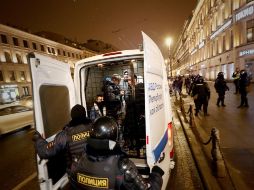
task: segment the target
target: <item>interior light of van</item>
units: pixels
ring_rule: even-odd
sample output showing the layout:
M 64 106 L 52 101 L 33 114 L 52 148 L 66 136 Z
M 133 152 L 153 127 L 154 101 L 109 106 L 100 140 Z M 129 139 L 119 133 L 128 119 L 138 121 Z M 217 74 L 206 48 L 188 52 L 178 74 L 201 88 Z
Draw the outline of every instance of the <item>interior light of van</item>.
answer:
M 122 54 L 122 52 L 111 52 L 109 53 L 103 54 L 103 56 L 109 56 L 113 55 Z
M 99 67 L 103 67 L 103 65 L 104 64 L 100 63 L 96 65 Z

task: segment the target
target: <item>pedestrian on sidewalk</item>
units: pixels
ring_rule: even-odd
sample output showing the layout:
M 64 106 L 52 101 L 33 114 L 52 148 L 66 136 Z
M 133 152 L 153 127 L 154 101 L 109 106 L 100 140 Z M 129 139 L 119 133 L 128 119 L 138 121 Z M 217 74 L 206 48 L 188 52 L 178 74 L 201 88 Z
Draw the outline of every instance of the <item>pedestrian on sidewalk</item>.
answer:
M 240 72 L 239 87 L 239 91 L 241 95 L 241 102 L 239 106 L 238 107 L 238 108 L 245 107 L 249 107 L 248 102 L 248 100 L 247 95 L 249 90 L 247 89 L 249 89 L 250 81 L 248 78 L 248 74 L 247 74 L 246 70 L 241 70 Z
M 229 86 L 228 88 L 227 83 L 224 78 L 224 74 L 223 72 L 219 72 L 217 76 L 217 80 L 216 78 L 214 86 L 216 90 L 216 91 L 218 94 L 217 104 L 216 104 L 219 108 L 221 102 L 221 106 L 225 107 L 226 105 L 224 103 L 225 95 L 225 91 L 229 90 Z
M 236 72 L 233 72 L 232 76 L 235 87 L 235 94 L 238 94 L 239 90 L 239 85 L 240 71 L 238 67 L 237 67 L 235 71 Z
M 203 105 L 203 107 L 204 116 L 209 116 L 208 111 L 207 113 L 209 98 L 210 100 L 210 90 L 207 83 L 205 82 L 202 76 L 199 76 L 196 82 L 193 87 L 192 93 L 192 97 L 193 97 L 196 109 L 195 110 L 195 116 L 197 116 L 200 110 Z

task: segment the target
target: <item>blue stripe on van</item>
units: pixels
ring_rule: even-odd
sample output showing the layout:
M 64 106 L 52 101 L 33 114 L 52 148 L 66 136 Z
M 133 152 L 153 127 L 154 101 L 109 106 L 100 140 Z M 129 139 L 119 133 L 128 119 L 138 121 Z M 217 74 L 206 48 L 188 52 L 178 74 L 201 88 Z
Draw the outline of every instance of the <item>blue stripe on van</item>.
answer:
M 155 161 L 157 162 L 161 154 L 161 153 L 164 149 L 168 141 L 168 128 L 165 132 L 163 137 L 159 143 L 155 148 L 153 151 L 154 157 L 155 157 Z

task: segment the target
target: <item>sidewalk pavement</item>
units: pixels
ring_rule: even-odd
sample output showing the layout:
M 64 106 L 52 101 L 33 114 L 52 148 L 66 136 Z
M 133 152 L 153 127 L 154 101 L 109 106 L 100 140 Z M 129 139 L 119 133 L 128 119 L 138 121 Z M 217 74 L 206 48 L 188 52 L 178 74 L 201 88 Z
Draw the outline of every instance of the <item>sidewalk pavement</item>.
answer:
M 211 116 L 205 117 L 202 111 L 197 117 L 193 117 L 194 126 L 191 127 L 189 123 L 189 115 L 186 113 L 191 105 L 195 108 L 192 98 L 186 94 L 184 94 L 182 99 L 183 101 L 184 109 L 187 119 L 183 117 L 183 113 L 180 108 L 177 111 L 178 115 L 181 120 L 184 129 L 195 160 L 201 175 L 201 177 L 207 189 L 242 189 L 246 190 L 254 188 L 253 175 L 254 177 L 254 137 L 253 139 L 254 131 L 254 115 L 253 111 L 254 105 L 254 92 L 251 92 L 248 96 L 250 107 L 246 108 L 237 109 L 237 107 L 240 103 L 240 95 L 233 94 L 233 90 L 234 88 L 232 83 L 228 84 L 231 90 L 226 93 L 225 103 L 227 104 L 227 107 L 216 107 L 217 94 L 214 90 L 213 84 L 211 81 L 209 84 L 211 91 L 211 98 L 209 102 L 208 112 Z M 211 134 L 211 129 L 214 127 L 220 131 L 220 149 L 222 154 L 227 175 L 223 178 L 216 178 L 213 174 L 211 152 L 211 143 L 205 146 L 203 143 L 208 141 Z M 180 100 L 174 101 L 178 107 L 180 104 Z

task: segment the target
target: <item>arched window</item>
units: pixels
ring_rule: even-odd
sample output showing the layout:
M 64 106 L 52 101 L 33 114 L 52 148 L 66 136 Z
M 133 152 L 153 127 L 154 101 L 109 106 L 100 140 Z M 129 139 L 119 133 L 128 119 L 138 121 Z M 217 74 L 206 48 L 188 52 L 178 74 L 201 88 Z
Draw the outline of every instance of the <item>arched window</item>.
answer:
M 4 52 L 4 54 L 6 62 L 12 63 L 12 61 L 11 56 L 9 52 Z
M 21 55 L 17 53 L 16 56 L 17 60 L 17 64 L 18 63 L 22 64 L 23 62 Z

